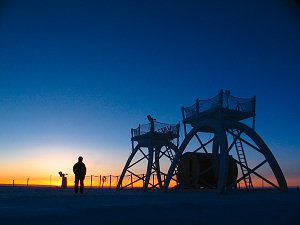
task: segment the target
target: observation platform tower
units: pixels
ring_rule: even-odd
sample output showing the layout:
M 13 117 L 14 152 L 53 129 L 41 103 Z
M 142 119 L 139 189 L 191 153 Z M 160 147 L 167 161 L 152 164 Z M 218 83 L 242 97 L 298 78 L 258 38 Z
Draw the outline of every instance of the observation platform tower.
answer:
M 148 114 L 149 124 L 140 125 L 136 128 L 131 130 L 132 151 L 126 163 L 117 186 L 117 190 L 131 186 L 135 183 L 142 181 L 143 190 L 146 191 L 149 189 L 162 189 L 164 185 L 165 179 L 167 174 L 167 170 L 173 160 L 178 149 L 179 139 L 179 134 L 180 122 L 177 124 L 167 124 L 158 122 Z M 131 178 L 130 182 L 124 185 L 123 184 L 124 177 L 128 174 Z M 164 161 L 164 167 L 161 168 L 160 161 Z M 166 168 L 166 161 L 170 163 Z M 146 165 L 142 164 L 146 161 Z M 141 174 L 145 169 L 145 173 Z
M 264 182 L 270 186 L 283 191 L 287 191 L 287 184 L 283 174 L 275 158 L 270 150 L 263 140 L 255 131 L 255 110 L 256 100 L 255 96 L 251 98 L 238 98 L 231 95 L 229 91 L 225 91 L 221 90 L 217 96 L 207 100 L 201 100 L 197 99 L 194 105 L 187 107 L 182 107 L 182 112 L 185 138 L 178 149 L 169 169 L 168 174 L 164 183 L 164 190 L 169 189 L 169 184 L 172 179 L 177 179 L 179 186 L 186 187 L 193 185 L 202 188 L 216 188 L 220 194 L 227 190 L 242 187 L 245 189 L 254 189 L 253 176 Z M 239 169 L 234 176 L 229 166 L 234 164 L 238 165 Z M 194 166 L 196 161 L 198 166 L 197 174 L 190 172 Z M 207 167 L 203 168 L 199 162 L 205 162 L 206 158 L 208 160 Z M 242 121 L 252 119 L 252 126 L 251 127 Z M 200 154 L 194 157 L 193 162 L 188 160 L 184 161 L 196 153 Z M 272 171 L 266 175 L 261 174 L 267 170 Z M 270 178 L 270 174 L 273 174 L 273 179 Z M 188 152 L 191 155 L 183 155 Z M 231 182 L 227 181 L 230 176 Z M 233 176 L 237 178 L 232 181 Z M 249 160 L 247 156 L 251 156 Z M 175 171 L 179 169 L 178 173 Z
M 186 135 L 186 125 L 189 124 L 194 127 L 203 121 L 209 119 L 215 119 L 220 121 L 224 120 L 237 122 L 249 118 L 253 119 L 252 127 L 254 130 L 255 122 L 255 113 L 256 97 L 250 98 L 239 98 L 231 96 L 229 90 L 224 93 L 222 89 L 221 92 L 216 96 L 210 99 L 206 100 L 201 100 L 197 99 L 195 104 L 191 106 L 187 107 L 182 107 L 182 112 L 184 128 Z

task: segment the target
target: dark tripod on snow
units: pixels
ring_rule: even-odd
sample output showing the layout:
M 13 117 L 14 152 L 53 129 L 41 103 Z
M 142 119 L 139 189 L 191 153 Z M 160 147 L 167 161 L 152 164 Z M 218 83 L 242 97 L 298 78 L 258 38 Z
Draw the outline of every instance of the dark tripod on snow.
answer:
M 59 174 L 62 179 L 61 188 L 63 189 L 67 188 L 67 179 L 66 175 L 67 175 L 69 174 L 65 174 L 60 171 Z

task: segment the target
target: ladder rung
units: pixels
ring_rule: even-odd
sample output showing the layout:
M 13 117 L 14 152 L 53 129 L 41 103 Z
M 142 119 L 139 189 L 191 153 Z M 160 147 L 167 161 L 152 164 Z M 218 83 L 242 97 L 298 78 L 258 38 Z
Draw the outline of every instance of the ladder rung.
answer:
M 243 167 L 244 166 L 248 167 L 245 154 L 243 147 L 243 145 L 240 139 L 236 138 L 235 139 L 235 145 L 238 157 L 241 164 L 241 171 L 244 177 L 246 173 L 247 174 L 248 174 L 247 176 L 243 178 L 245 185 L 247 189 L 251 188 L 251 183 L 249 171 L 247 168 Z M 239 135 L 238 131 L 236 130 L 232 130 L 235 134 Z

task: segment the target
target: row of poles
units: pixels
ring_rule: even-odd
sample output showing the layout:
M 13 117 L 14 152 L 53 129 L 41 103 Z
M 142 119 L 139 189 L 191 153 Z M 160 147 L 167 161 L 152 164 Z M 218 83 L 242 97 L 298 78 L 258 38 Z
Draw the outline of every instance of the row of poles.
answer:
M 98 175 L 100 176 L 94 175 L 86 176 L 86 177 L 90 177 L 90 186 L 92 189 L 93 185 L 93 178 L 98 178 L 99 176 L 99 188 L 101 188 L 101 184 L 102 184 L 102 189 L 104 184 L 106 181 L 108 177 L 109 179 L 109 188 L 112 188 L 112 178 L 116 178 L 116 185 L 118 184 L 120 176 L 116 176 L 112 175 L 104 176 Z M 133 174 L 129 174 L 131 175 L 125 175 L 124 178 L 130 178 L 130 181 L 127 185 L 126 183 L 126 187 L 130 187 L 132 190 L 134 187 L 134 183 L 136 183 L 137 182 L 133 180 Z M 141 180 L 144 187 L 145 178 L 145 174 L 140 174 L 137 176 L 141 176 L 142 178 Z M 153 190 L 155 187 L 155 174 L 152 174 L 152 176 Z M 123 186 L 122 184 L 123 182 L 121 183 L 121 187 Z M 165 176 L 164 179 L 165 181 Z
M 90 186 L 92 189 L 93 185 L 93 178 L 99 178 L 99 188 L 103 187 L 107 180 L 108 178 L 109 182 L 109 188 L 112 188 L 112 178 L 116 178 L 116 185 L 118 184 L 120 176 L 110 175 L 104 176 L 98 175 L 100 176 L 94 175 L 88 175 L 90 176 L 86 176 L 86 178 L 90 178 Z M 128 184 L 132 187 L 131 188 L 135 187 L 133 186 L 134 182 L 133 179 L 133 175 L 132 174 L 128 175 L 127 175 L 123 178 L 128 177 L 130 178 L 130 183 Z M 153 183 L 154 181 L 154 173 L 153 175 Z M 143 174 L 142 176 L 144 177 L 145 175 Z M 144 185 L 144 181 L 143 179 L 143 183 Z M 121 185 L 122 187 L 122 184 Z
M 99 178 L 99 188 L 103 188 L 105 183 L 106 183 L 108 179 L 109 182 L 109 188 L 112 188 L 112 179 L 115 178 L 116 178 L 116 185 L 118 184 L 119 180 L 119 176 L 111 175 L 105 175 L 107 176 L 99 175 L 89 175 L 85 177 L 88 178 L 90 178 L 90 186 L 92 189 L 93 185 L 93 179 L 95 178 Z M 124 176 L 130 178 L 130 183 L 131 188 L 134 188 L 134 185 L 132 184 L 136 183 L 133 181 L 133 176 L 132 174 Z M 29 185 L 29 178 L 27 178 L 26 183 L 26 187 L 30 186 Z M 50 175 L 50 187 L 52 184 L 52 175 Z M 15 179 L 13 179 L 12 184 L 13 188 L 15 185 Z M 153 183 L 154 181 L 154 177 L 155 177 L 153 173 Z M 143 177 L 146 175 L 142 174 Z M 143 179 L 143 183 L 144 185 L 144 181 Z
M 29 185 L 29 178 L 27 178 L 26 183 L 26 187 L 30 186 Z M 13 182 L 12 185 L 14 188 L 15 184 L 15 180 L 13 178 Z
M 116 185 L 117 185 L 119 180 L 119 176 L 110 175 L 104 176 L 98 175 L 100 176 L 94 175 L 89 175 L 91 176 L 86 176 L 86 178 L 90 177 L 90 186 L 92 189 L 93 182 L 93 178 L 98 178 L 99 176 L 99 188 L 103 188 L 104 184 L 107 180 L 107 176 L 109 179 L 109 188 L 112 188 L 112 178 L 116 178 Z M 127 175 L 123 178 L 128 177 L 130 177 L 130 182 L 129 184 L 133 190 L 133 183 L 134 185 L 133 176 L 132 174 L 129 175 Z M 27 178 L 26 183 L 26 187 L 30 186 L 29 185 L 29 178 Z M 155 175 L 153 174 L 152 173 L 153 185 L 154 183 Z M 52 179 L 52 175 L 50 175 L 50 187 L 51 185 Z M 14 179 L 12 185 L 14 188 L 15 184 L 15 180 Z M 262 188 L 264 188 L 264 182 L 262 179 Z M 142 174 L 142 177 L 144 177 L 144 174 Z M 143 186 L 144 184 L 144 178 L 143 181 Z M 297 185 L 297 189 L 298 191 L 298 187 Z M 239 188 L 240 190 L 240 185 Z M 102 183 L 102 187 L 101 185 Z M 122 187 L 122 184 L 121 185 Z

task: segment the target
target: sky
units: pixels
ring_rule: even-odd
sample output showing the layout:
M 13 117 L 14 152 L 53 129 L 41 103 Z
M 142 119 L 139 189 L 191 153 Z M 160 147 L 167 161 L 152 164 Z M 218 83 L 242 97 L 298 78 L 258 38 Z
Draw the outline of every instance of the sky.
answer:
M 229 89 L 234 96 L 245 97 L 257 96 L 256 130 L 268 145 L 278 161 L 290 185 L 300 185 L 300 137 L 299 133 L 300 97 L 299 89 L 300 77 L 300 11 L 295 1 L 284 0 L 244 1 L 233 0 L 225 1 L 75 1 L 65 0 L 21 1 L 1 1 L 0 9 L 0 126 L 0 183 L 23 182 L 28 178 L 37 183 L 49 183 L 50 174 L 58 183 L 58 171 L 64 171 L 72 179 L 72 166 L 81 154 L 87 166 L 89 175 L 120 174 L 131 150 L 130 129 L 147 122 L 146 115 L 151 114 L 159 121 L 177 123 L 181 118 L 181 107 L 192 105 L 196 98 L 205 99 L 215 96 L 222 89 Z

